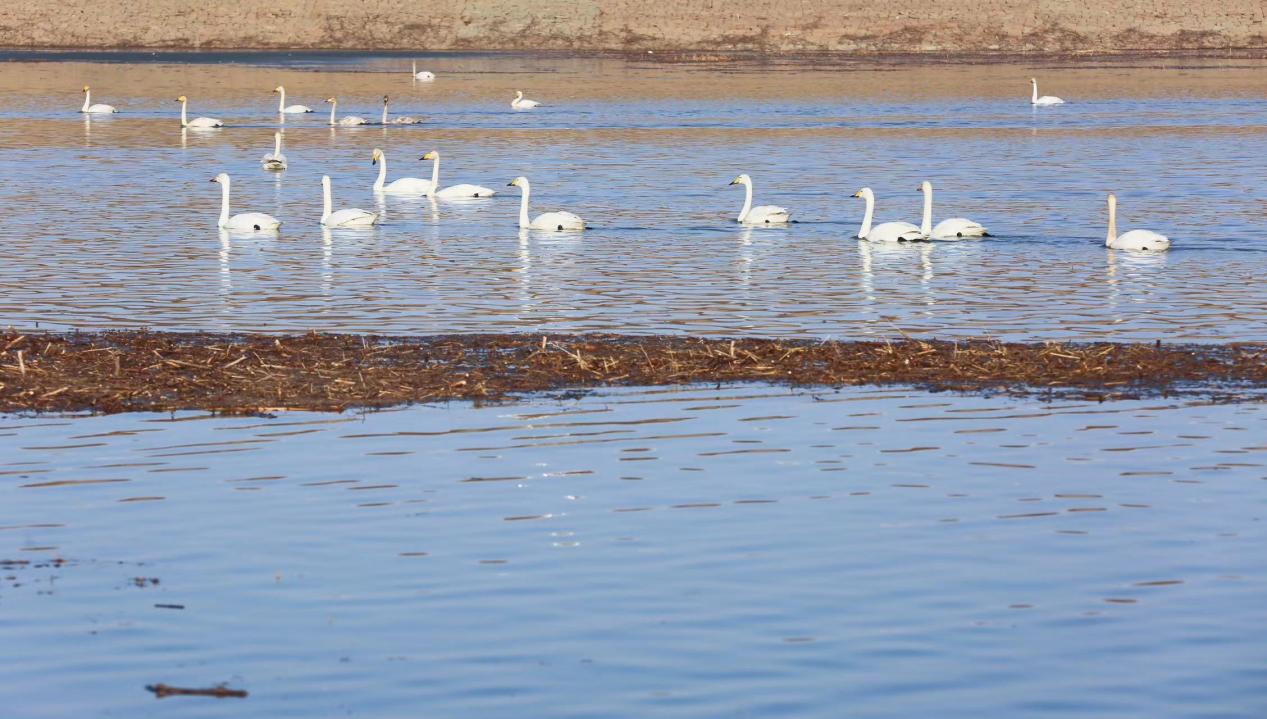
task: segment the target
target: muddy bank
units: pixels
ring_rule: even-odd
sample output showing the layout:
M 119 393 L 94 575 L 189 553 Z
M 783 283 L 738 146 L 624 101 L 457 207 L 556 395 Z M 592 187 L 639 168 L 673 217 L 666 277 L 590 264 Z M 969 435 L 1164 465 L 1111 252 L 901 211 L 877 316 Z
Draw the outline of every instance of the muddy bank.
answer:
M 816 0 L 776 4 L 762 0 L 678 0 L 671 2 L 616 0 L 467 0 L 451 3 L 410 0 L 315 0 L 311 2 L 228 0 L 216 3 L 190 3 L 185 0 L 137 0 L 125 4 L 67 0 L 57 3 L 13 2 L 0 5 L 0 46 L 28 48 L 311 48 L 362 50 L 486 50 L 835 52 L 864 53 L 1063 53 L 1241 49 L 1267 46 L 1263 6 L 1258 0 L 1126 0 L 1108 4 L 1084 0 L 942 0 L 900 5 Z
M 1085 345 L 973 342 L 827 342 L 602 335 L 555 337 L 516 335 L 465 335 L 441 337 L 373 337 L 320 334 L 285 336 L 129 332 L 63 335 L 26 335 L 10 332 L 0 335 L 0 412 L 89 410 L 102 413 L 191 409 L 244 413 L 291 409 L 330 411 L 452 399 L 495 400 L 522 393 L 614 385 L 647 386 L 760 381 L 795 386 L 825 386 L 901 384 L 960 391 L 1042 392 L 1061 388 L 1100 398 L 1165 392 L 1180 386 L 1267 388 L 1267 346 L 1166 346 L 1106 343 Z

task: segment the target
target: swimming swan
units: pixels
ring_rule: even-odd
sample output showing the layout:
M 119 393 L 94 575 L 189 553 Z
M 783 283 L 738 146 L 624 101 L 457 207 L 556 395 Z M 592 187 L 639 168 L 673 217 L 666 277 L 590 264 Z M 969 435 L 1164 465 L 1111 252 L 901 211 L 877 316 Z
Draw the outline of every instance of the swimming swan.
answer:
M 84 103 L 79 112 L 93 114 L 106 114 L 117 113 L 118 111 L 115 107 L 107 104 L 90 104 L 90 88 L 86 84 L 83 88 L 84 98 Z
M 1108 231 L 1105 244 L 1112 249 L 1143 251 L 1164 251 L 1169 249 L 1171 242 L 1166 236 L 1147 230 L 1132 230 L 1117 236 L 1116 213 L 1116 196 L 1110 192 L 1107 199 L 1109 215 Z
M 728 184 L 733 185 L 739 184 L 745 186 L 745 201 L 736 221 L 740 223 L 751 225 L 772 224 L 787 224 L 790 220 L 789 211 L 782 207 L 774 206 L 764 206 L 752 207 L 753 186 L 750 176 L 746 174 L 741 174 Z
M 359 126 L 368 124 L 368 121 L 361 117 L 357 116 L 346 116 L 336 121 L 337 99 L 334 97 L 329 97 L 324 102 L 331 104 L 331 110 L 329 124 L 331 126 Z
M 275 132 L 275 144 L 274 151 L 263 156 L 261 162 L 264 169 L 269 170 L 285 170 L 287 167 L 287 161 L 281 149 L 282 143 L 282 136 L 280 132 Z
M 234 231 L 253 231 L 276 230 L 282 223 L 270 215 L 263 213 L 252 212 L 236 214 L 230 217 L 230 176 L 225 173 L 220 173 L 210 181 L 218 183 L 222 186 L 222 202 L 218 225 L 222 229 Z
M 434 73 L 427 71 L 418 71 L 416 61 L 412 61 L 412 77 L 417 80 L 427 82 L 434 81 L 436 77 Z
M 924 203 L 923 216 L 920 230 L 922 234 L 933 239 L 951 240 L 989 236 L 987 229 L 978 223 L 966 218 L 949 218 L 940 222 L 933 228 L 932 223 L 932 201 L 933 189 L 930 182 L 924 181 L 920 188 L 924 194 Z
M 535 108 L 541 105 L 541 103 L 537 101 L 524 98 L 522 91 L 517 90 L 515 99 L 512 100 L 510 104 L 513 109 L 518 110 L 525 110 Z
M 422 156 L 420 160 L 433 160 L 432 177 L 432 196 L 442 199 L 484 198 L 493 197 L 497 193 L 489 188 L 471 184 L 459 184 L 439 189 L 439 171 L 440 155 L 438 151 L 433 150 Z
M 389 97 L 385 95 L 383 99 L 383 106 L 381 122 L 382 125 L 395 124 L 419 124 L 422 120 L 409 116 L 400 116 L 389 119 L 388 114 Z
M 332 212 L 331 181 L 329 175 L 322 175 L 323 197 L 323 212 L 320 220 L 320 224 L 327 227 L 370 227 L 378 222 L 379 215 L 357 208 L 340 209 L 336 212 Z
M 1032 97 L 1031 104 L 1037 106 L 1047 106 L 1051 105 L 1064 104 L 1065 101 L 1058 97 L 1052 96 L 1045 96 L 1039 97 L 1036 78 L 1031 78 L 1032 90 Z
M 385 154 L 381 149 L 375 148 L 372 152 L 372 164 L 379 164 L 379 172 L 376 180 L 372 188 L 374 192 L 379 193 L 420 196 L 430 194 L 435 188 L 433 181 L 410 177 L 399 178 L 386 185 L 387 163 Z
M 530 190 L 530 184 L 526 177 L 520 176 L 511 181 L 507 186 L 517 186 L 521 188 L 522 194 L 519 224 L 521 228 L 558 231 L 571 230 L 583 230 L 585 226 L 584 221 L 578 216 L 566 211 L 544 213 L 530 220 L 528 210 Z
M 205 117 L 198 117 L 191 121 L 187 121 L 187 96 L 181 95 L 176 100 L 182 104 L 181 115 L 181 123 L 182 127 L 200 128 L 218 128 L 223 126 L 223 123 L 217 119 Z
M 875 201 L 873 191 L 868 187 L 864 187 L 852 196 L 864 199 L 866 204 L 864 218 L 858 233 L 858 238 L 876 242 L 898 242 L 923 240 L 928 238 L 915 225 L 905 222 L 888 222 L 872 227 L 872 221 Z
M 272 92 L 279 94 L 279 113 L 288 114 L 292 114 L 311 113 L 315 111 L 311 108 L 304 105 L 297 105 L 285 106 L 285 90 L 283 86 L 278 86 Z

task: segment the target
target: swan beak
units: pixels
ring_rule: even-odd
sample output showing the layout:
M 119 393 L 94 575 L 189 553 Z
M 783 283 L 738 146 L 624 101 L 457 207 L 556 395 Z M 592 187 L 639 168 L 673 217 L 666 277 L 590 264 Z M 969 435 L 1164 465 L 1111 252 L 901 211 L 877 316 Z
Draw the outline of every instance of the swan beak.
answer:
M 507 186 L 515 186 L 516 183 L 512 181 L 513 182 L 508 183 Z
M 727 184 L 731 185 L 735 185 L 739 183 L 738 182 L 737 180 L 733 180 L 729 183 Z
M 862 197 L 861 192 L 855 192 L 851 197 L 858 198 Z

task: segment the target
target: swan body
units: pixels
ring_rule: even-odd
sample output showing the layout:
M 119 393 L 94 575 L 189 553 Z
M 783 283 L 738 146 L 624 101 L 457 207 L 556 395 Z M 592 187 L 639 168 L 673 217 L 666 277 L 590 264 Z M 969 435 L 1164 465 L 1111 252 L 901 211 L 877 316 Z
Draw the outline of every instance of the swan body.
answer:
M 410 177 L 400 178 L 386 184 L 387 162 L 385 154 L 381 149 L 375 148 L 372 153 L 372 164 L 379 164 L 379 172 L 372 189 L 377 193 L 418 196 L 429 195 L 434 191 L 435 185 L 433 181 Z
M 381 125 L 396 124 L 419 124 L 422 120 L 409 116 L 400 116 L 389 119 L 388 114 L 389 97 L 385 95 L 383 99 L 383 107 L 381 121 Z
M 1058 97 L 1052 96 L 1039 96 L 1038 93 L 1036 78 L 1031 78 L 1032 90 L 1032 95 L 1031 104 L 1035 106 L 1046 106 L 1064 104 L 1064 100 Z
M 432 173 L 432 196 L 442 199 L 488 198 L 494 196 L 497 192 L 489 188 L 472 184 L 460 184 L 439 188 L 439 169 L 440 155 L 438 151 L 433 150 L 422 156 L 419 160 L 432 160 L 433 164 Z
M 582 230 L 586 227 L 582 218 L 572 213 L 563 211 L 544 213 L 531 220 L 528 211 L 530 191 L 530 184 L 526 177 L 521 176 L 511 181 L 508 185 L 521 187 L 522 193 L 519 227 L 529 229 L 558 231 L 575 230 Z
M 322 179 L 323 195 L 323 212 L 321 217 L 320 224 L 327 227 L 370 227 L 378 222 L 379 217 L 376 213 L 372 213 L 359 208 L 348 208 L 332 212 L 331 182 L 328 175 L 323 175 Z
M 336 120 L 337 100 L 334 96 L 325 100 L 325 102 L 331 104 L 331 109 L 329 123 L 330 126 L 358 126 L 370 124 L 364 118 L 357 116 L 346 116 Z
M 1121 235 L 1117 235 L 1116 214 L 1116 196 L 1110 192 L 1108 196 L 1109 224 L 1105 243 L 1108 248 L 1115 249 L 1137 251 L 1164 251 L 1170 248 L 1171 242 L 1166 236 L 1147 230 L 1131 230 Z
M 525 110 L 539 107 L 541 103 L 534 100 L 524 98 L 523 92 L 517 90 L 515 99 L 512 100 L 510 104 L 513 109 L 518 110 Z
M 920 232 L 928 238 L 944 240 L 956 240 L 966 238 L 976 238 L 989 236 L 987 229 L 979 223 L 966 218 L 949 218 L 939 222 L 936 226 L 932 226 L 932 199 L 933 189 L 930 182 L 924 181 L 920 188 L 924 194 L 924 204 L 923 215 Z
M 197 128 L 218 128 L 224 125 L 219 119 L 204 117 L 198 117 L 192 120 L 187 120 L 187 97 L 183 95 L 176 99 L 182 104 L 181 115 L 181 123 L 182 127 Z
M 873 227 L 872 223 L 875 201 L 873 192 L 870 187 L 864 187 L 852 196 L 864 199 L 866 204 L 864 218 L 858 233 L 858 238 L 876 242 L 902 242 L 926 240 L 927 236 L 915 225 L 905 222 L 886 222 Z
M 281 226 L 281 222 L 268 214 L 255 212 L 241 213 L 230 216 L 230 176 L 225 173 L 220 173 L 210 181 L 220 183 L 222 190 L 222 197 L 221 210 L 217 226 L 224 230 L 250 232 L 276 230 Z
M 84 98 L 84 103 L 80 110 L 81 113 L 96 114 L 108 114 L 117 113 L 118 111 L 115 107 L 110 105 L 101 103 L 95 104 L 90 104 L 90 88 L 86 84 L 83 88 Z
M 285 170 L 287 167 L 287 161 L 281 149 L 282 141 L 282 135 L 278 131 L 275 135 L 275 144 L 274 151 L 263 156 L 261 162 L 264 169 L 269 170 Z
M 788 210 L 782 207 L 774 206 L 762 206 L 752 207 L 753 188 L 750 176 L 746 174 L 741 174 L 728 184 L 733 185 L 739 184 L 745 186 L 745 201 L 736 221 L 740 223 L 750 225 L 775 224 L 787 224 L 790 220 L 790 214 Z
M 416 80 L 427 82 L 435 81 L 435 74 L 429 71 L 418 71 L 416 61 L 412 61 L 412 77 Z
M 283 114 L 294 114 L 311 113 L 315 111 L 311 108 L 304 105 L 296 105 L 286 106 L 285 101 L 285 90 L 283 86 L 277 86 L 273 92 L 280 95 L 278 111 Z

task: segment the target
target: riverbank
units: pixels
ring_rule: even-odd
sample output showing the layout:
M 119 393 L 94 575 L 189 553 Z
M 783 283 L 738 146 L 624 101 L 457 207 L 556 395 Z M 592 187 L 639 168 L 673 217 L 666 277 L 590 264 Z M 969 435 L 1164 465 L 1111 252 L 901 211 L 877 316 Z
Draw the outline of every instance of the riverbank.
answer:
M 498 400 L 526 393 L 605 386 L 658 386 L 709 383 L 763 382 L 794 386 L 911 385 L 937 390 L 1032 393 L 1068 390 L 1097 399 L 1158 394 L 1177 389 L 1267 388 L 1267 347 L 1243 345 L 1170 346 L 1114 343 L 1074 344 L 977 341 L 818 342 L 763 339 L 709 339 L 675 336 L 619 336 L 460 335 L 437 337 L 376 337 L 311 333 L 291 336 L 145 332 L 77 333 L 63 336 L 9 333 L 0 334 L 0 412 L 47 411 L 125 412 L 197 409 L 228 413 L 252 413 L 294 409 L 328 411 L 458 399 Z
M 1085 0 L 1052 0 L 1047 2 L 943 0 L 889 9 L 874 5 L 812 0 L 789 4 L 736 0 L 723 4 L 702 0 L 662 3 L 618 0 L 468 0 L 459 3 L 329 0 L 308 3 L 227 1 L 213 4 L 193 4 L 177 0 L 146 0 L 114 5 L 71 0 L 60 3 L 12 3 L 0 8 L 0 48 L 134 48 L 407 50 L 414 51 L 469 50 L 678 53 L 685 59 L 707 59 L 709 53 L 977 54 L 981 53 L 1044 54 L 1249 50 L 1267 47 L 1267 26 L 1261 4 L 1250 0 L 1188 2 L 1127 0 L 1111 8 Z

